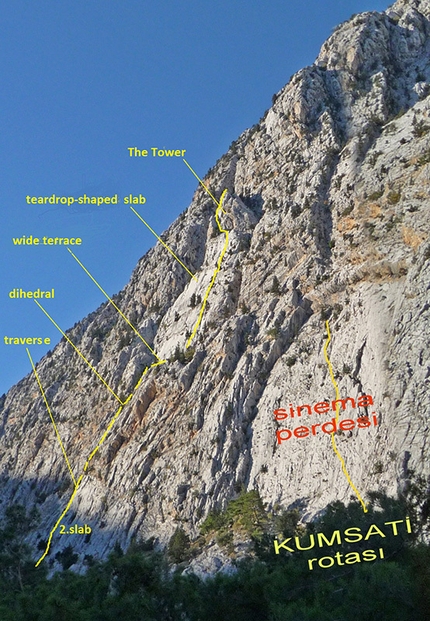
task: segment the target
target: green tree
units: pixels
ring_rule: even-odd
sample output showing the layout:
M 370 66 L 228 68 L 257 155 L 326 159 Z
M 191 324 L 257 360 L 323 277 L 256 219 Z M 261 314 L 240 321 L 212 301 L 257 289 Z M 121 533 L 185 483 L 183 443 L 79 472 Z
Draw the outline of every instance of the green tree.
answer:
M 190 541 L 188 536 L 180 525 L 175 531 L 169 541 L 168 548 L 168 554 L 170 559 L 175 563 L 179 563 L 184 561 L 188 559 L 189 557 Z
M 31 509 L 27 514 L 25 507 L 15 504 L 7 507 L 0 532 L 0 580 L 3 588 L 23 591 L 25 585 L 33 583 L 35 579 L 34 562 L 32 558 L 30 546 L 26 543 L 26 537 L 36 526 L 41 518 L 36 508 Z M 43 570 L 38 574 L 44 574 Z
M 73 548 L 71 544 L 67 545 L 61 552 L 59 552 L 55 555 L 55 559 L 61 563 L 63 570 L 69 569 L 72 565 L 76 563 L 79 558 L 77 554 L 73 552 Z

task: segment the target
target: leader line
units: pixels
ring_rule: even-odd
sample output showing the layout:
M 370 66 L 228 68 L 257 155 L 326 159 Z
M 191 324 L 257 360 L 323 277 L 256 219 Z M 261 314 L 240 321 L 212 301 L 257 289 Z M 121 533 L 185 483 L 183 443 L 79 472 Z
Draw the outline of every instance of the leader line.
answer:
M 26 350 L 32 366 L 34 374 L 44 401 L 57 437 L 57 438 L 65 459 L 68 468 L 75 488 L 76 488 L 77 484 L 68 458 L 56 424 L 48 402 L 40 380 L 30 353 L 29 349 L 27 347 Z
M 161 360 L 159 357 L 146 341 L 140 334 L 137 329 L 133 326 L 127 318 L 104 290 L 87 269 L 76 256 L 68 247 L 67 249 L 68 251 L 91 279 L 105 296 L 120 315 L 132 329 L 140 339 L 146 346 L 159 362 Z
M 150 226 L 140 215 L 131 205 L 130 208 L 133 212 L 142 222 L 154 235 L 157 239 L 169 252 L 175 259 L 187 272 L 193 279 L 197 281 L 196 276 L 192 274 L 192 273 L 185 265 L 176 255 L 171 249 L 162 239 Z
M 55 321 L 42 306 L 36 299 L 34 301 L 50 320 L 74 349 L 85 362 L 89 367 L 106 387 L 117 400 L 123 405 L 123 403 L 119 396 L 117 395 L 85 357 L 69 338 L 65 333 L 58 325 Z

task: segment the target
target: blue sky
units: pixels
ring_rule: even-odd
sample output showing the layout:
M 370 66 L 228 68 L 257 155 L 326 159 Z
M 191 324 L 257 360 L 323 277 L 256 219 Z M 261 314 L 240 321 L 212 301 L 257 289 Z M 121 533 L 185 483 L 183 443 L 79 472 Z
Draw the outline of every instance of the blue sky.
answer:
M 237 0 L 200 1 L 94 0 L 15 0 L 2 6 L 0 45 L 2 57 L 2 86 L 0 97 L 4 125 L 0 135 L 3 170 L 0 192 L 1 217 L 0 258 L 2 267 L 0 317 L 0 395 L 32 369 L 23 345 L 5 345 L 4 337 L 49 337 L 53 346 L 61 336 L 32 300 L 11 300 L 8 294 L 13 288 L 55 290 L 55 298 L 44 303 L 64 331 L 103 302 L 104 297 L 63 247 L 12 246 L 12 238 L 26 235 L 54 237 L 82 237 L 83 243 L 75 252 L 110 295 L 123 288 L 139 258 L 155 243 L 153 237 L 122 202 L 123 195 L 142 193 L 148 201 L 137 209 L 160 234 L 190 202 L 197 183 L 180 158 L 129 158 L 127 147 L 185 149 L 188 162 L 203 176 L 242 131 L 256 123 L 271 105 L 271 98 L 297 70 L 313 62 L 321 45 L 336 25 L 358 11 L 386 9 L 388 3 L 377 0 L 268 0 L 264 2 Z M 71 206 L 27 204 L 24 197 L 53 195 L 120 195 L 119 206 Z M 33 345 L 30 349 L 35 362 L 50 347 Z

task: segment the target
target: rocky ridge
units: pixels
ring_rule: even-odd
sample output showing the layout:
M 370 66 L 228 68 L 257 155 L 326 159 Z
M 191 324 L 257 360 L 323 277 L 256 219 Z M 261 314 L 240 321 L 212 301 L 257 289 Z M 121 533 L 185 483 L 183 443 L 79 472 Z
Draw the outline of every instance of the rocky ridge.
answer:
M 148 371 L 89 467 L 64 523 L 88 523 L 93 529 L 92 537 L 73 539 L 74 551 L 103 558 L 117 540 L 125 547 L 133 536 L 154 537 L 164 546 L 179 523 L 194 537 L 208 510 L 224 506 L 240 489 L 257 489 L 267 506 L 299 507 L 306 521 L 332 501 L 355 499 L 326 433 L 276 444 L 276 428 L 296 426 L 296 421 L 275 422 L 275 408 L 333 400 L 335 393 L 323 352 L 328 318 L 331 331 L 330 357 L 342 397 L 372 394 L 379 426 L 340 433 L 335 439 L 354 483 L 362 493 L 381 488 L 392 494 L 407 483 L 408 468 L 428 476 L 429 275 L 428 203 L 430 172 L 430 0 L 400 0 L 384 13 L 365 12 L 340 25 L 324 44 L 314 64 L 299 71 L 273 99 L 273 105 L 257 125 L 243 133 L 204 178 L 217 199 L 228 188 L 220 224 L 229 231 L 229 243 L 199 329 L 189 350 L 184 346 L 200 311 L 200 301 L 210 281 L 225 240 L 215 221 L 215 203 L 199 186 L 189 207 L 162 237 L 199 278 L 195 283 L 158 243 L 140 260 L 125 288 L 115 298 L 115 302 L 165 363 Z M 0 506 L 15 502 L 38 506 L 44 520 L 31 542 L 45 541 L 74 489 L 36 383 L 30 373 L 1 400 L 0 429 L 3 450 L 0 459 Z M 64 339 L 36 367 L 77 477 L 119 406 L 116 401 Z M 154 357 L 108 302 L 66 332 L 121 399 L 132 392 L 145 368 L 154 362 Z M 69 542 L 55 534 L 49 560 Z M 312 414 L 312 423 L 329 421 L 330 414 Z

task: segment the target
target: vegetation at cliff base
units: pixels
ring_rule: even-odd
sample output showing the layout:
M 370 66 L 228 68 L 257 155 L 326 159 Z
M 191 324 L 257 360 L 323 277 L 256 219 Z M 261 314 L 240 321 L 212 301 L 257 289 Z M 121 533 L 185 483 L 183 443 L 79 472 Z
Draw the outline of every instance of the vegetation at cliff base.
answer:
M 69 568 L 73 550 L 57 559 L 66 568 L 48 579 L 45 564 L 35 569 L 31 551 L 23 538 L 37 521 L 37 513 L 26 514 L 24 508 L 16 505 L 8 508 L 0 530 L 0 621 L 143 621 L 317 621 L 367 621 L 373 618 L 383 621 L 424 621 L 430 618 L 430 547 L 420 541 L 420 534 L 426 530 L 426 497 L 423 502 L 423 485 L 414 483 L 408 500 L 387 498 L 384 494 L 373 494 L 367 515 L 356 502 L 346 506 L 339 502 L 332 503 L 318 520 L 307 526 L 298 525 L 298 511 L 282 511 L 276 517 L 266 512 L 257 491 L 243 493 L 228 503 L 224 511 L 210 514 L 202 524 L 202 533 L 214 537 L 232 532 L 250 537 L 254 543 L 254 556 L 237 563 L 235 569 L 202 580 L 191 573 L 184 573 L 190 553 L 190 541 L 181 527 L 176 530 L 165 553 L 153 550 L 153 540 L 132 544 L 125 553 L 117 544 L 105 562 L 86 557 L 87 572 L 78 575 Z M 394 529 L 382 540 L 349 544 L 344 542 L 336 548 L 313 549 L 275 554 L 273 527 L 278 538 L 296 536 L 305 542 L 319 531 L 328 534 L 338 529 L 342 531 L 352 526 L 366 532 L 370 524 L 403 520 L 408 514 L 414 531 L 406 536 L 395 536 Z M 384 547 L 384 560 L 319 567 L 309 570 L 308 559 L 312 556 L 333 555 L 335 549 L 345 554 L 359 547 Z

